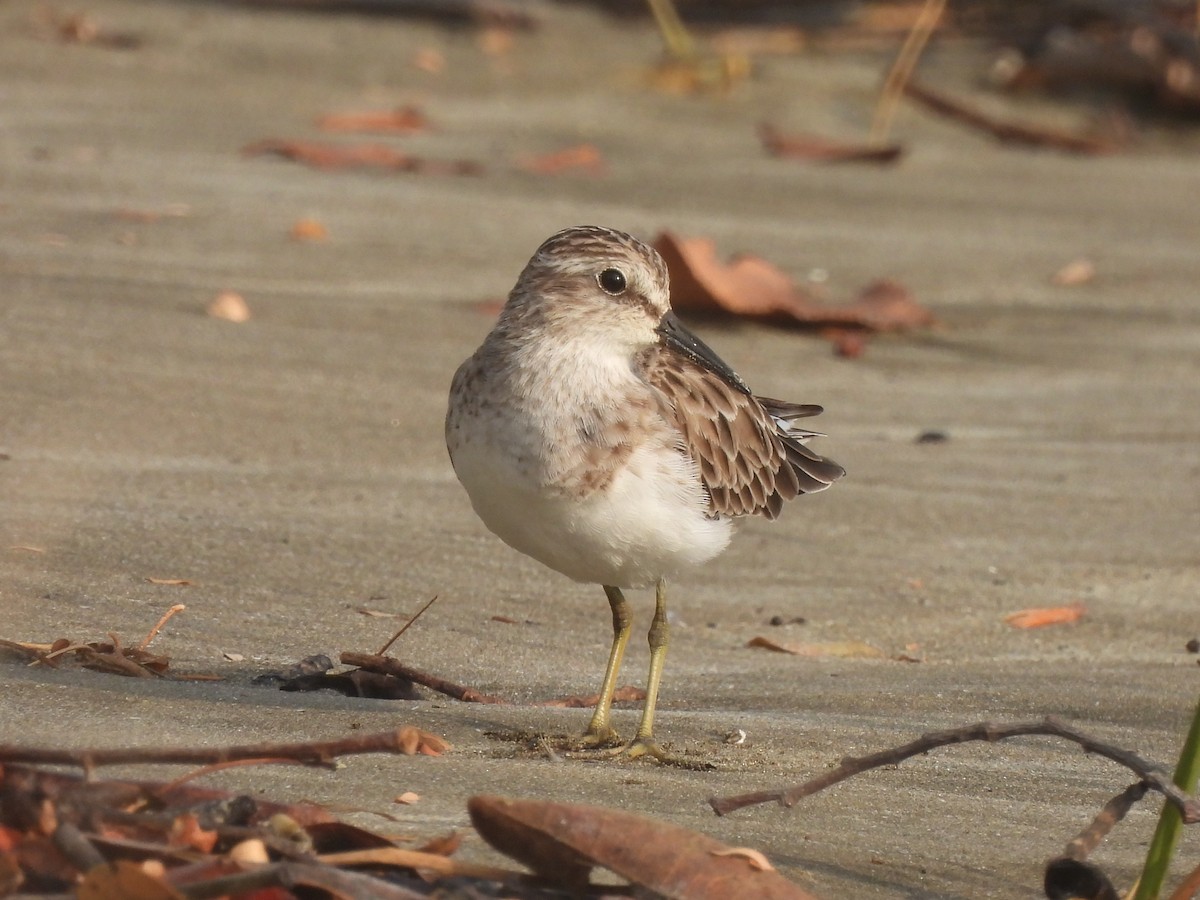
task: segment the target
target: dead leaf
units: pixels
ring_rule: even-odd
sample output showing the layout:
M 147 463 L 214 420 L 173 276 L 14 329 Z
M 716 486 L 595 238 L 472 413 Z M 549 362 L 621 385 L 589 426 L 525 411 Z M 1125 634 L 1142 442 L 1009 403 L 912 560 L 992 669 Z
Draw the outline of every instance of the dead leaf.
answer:
M 717 851 L 710 851 L 714 856 L 737 857 L 745 858 L 753 868 L 759 871 L 774 871 L 774 868 L 764 854 L 756 849 L 740 847 Z
M 406 726 L 401 729 L 399 744 L 404 755 L 411 755 L 420 754 L 430 756 L 439 756 L 448 750 L 453 749 L 451 745 L 439 736 L 429 733 L 412 726 Z
M 477 43 L 481 51 L 486 55 L 494 59 L 507 56 L 511 51 L 515 40 L 513 28 L 496 25 L 492 25 L 484 28 L 477 37 Z
M 570 170 L 578 170 L 590 175 L 597 176 L 607 173 L 607 165 L 598 148 L 588 143 L 582 143 L 551 153 L 535 156 L 526 156 L 517 160 L 516 167 L 531 174 L 548 175 L 557 175 Z
M 598 693 L 590 695 L 562 697 L 538 702 L 538 706 L 557 708 L 590 708 L 595 706 L 600 698 Z M 630 685 L 625 685 L 614 690 L 612 698 L 613 702 L 639 702 L 645 699 L 645 689 Z
M 293 224 L 289 232 L 289 236 L 292 240 L 300 242 L 317 242 L 327 240 L 328 232 L 325 226 L 319 221 L 313 218 L 300 218 Z
M 405 805 L 412 805 L 420 801 L 420 795 L 412 791 L 406 791 L 395 797 L 393 801 L 395 803 Z
M 143 41 L 140 36 L 130 32 L 110 30 L 95 18 L 87 13 L 76 13 L 65 15 L 50 10 L 43 14 L 42 26 L 55 38 L 63 43 L 89 45 L 121 50 L 133 50 L 141 46 Z
M 819 303 L 782 271 L 762 258 L 746 255 L 735 257 L 727 264 L 717 260 L 714 241 L 703 238 L 685 239 L 663 231 L 652 244 L 668 265 L 672 288 L 672 304 L 677 311 L 691 311 L 703 314 L 725 313 L 770 322 L 821 327 L 837 326 L 878 331 L 905 330 L 932 325 L 934 320 L 933 314 L 918 304 L 907 289 L 897 282 L 885 278 L 871 283 L 850 303 L 838 306 Z
M 1096 273 L 1095 264 L 1085 258 L 1079 258 L 1068 263 L 1055 273 L 1051 278 L 1051 283 L 1058 286 L 1076 286 L 1088 283 L 1094 280 Z
M 433 48 L 419 48 L 414 54 L 411 60 L 411 65 L 415 68 L 430 74 L 439 74 L 445 69 L 446 61 L 443 53 Z
M 465 160 L 450 161 L 430 160 L 407 154 L 383 144 L 341 144 L 325 142 L 276 139 L 267 139 L 245 146 L 242 151 L 245 156 L 276 155 L 319 169 L 369 168 L 437 175 L 478 175 L 483 173 L 483 166 L 473 161 Z
M 830 163 L 851 162 L 895 163 L 903 155 L 903 148 L 900 144 L 844 143 L 812 135 L 785 135 L 771 125 L 764 123 L 758 129 L 759 138 L 767 152 L 774 157 L 805 161 Z
M 397 618 L 404 617 L 404 614 L 394 612 L 390 612 L 364 607 L 356 607 L 354 610 L 360 614 L 370 617 L 383 618 Z
M 223 658 L 232 662 L 240 662 L 245 660 L 244 655 L 236 652 L 223 651 L 222 654 Z
M 461 835 L 455 831 L 451 831 L 446 834 L 432 839 L 422 846 L 417 848 L 417 852 L 445 856 L 451 856 L 457 851 L 462 842 Z
M 168 842 L 171 846 L 191 848 L 202 853 L 210 853 L 215 845 L 218 838 L 217 831 L 202 828 L 195 814 L 188 812 L 178 816 L 173 820 L 168 837 Z
M 328 114 L 319 118 L 316 123 L 318 129 L 329 132 L 352 132 L 412 134 L 428 130 L 429 123 L 423 111 L 417 106 L 410 105 L 390 110 L 382 110 Z
M 494 796 L 474 796 L 468 802 L 468 812 L 477 831 L 492 846 L 569 890 L 584 890 L 591 867 L 602 866 L 631 882 L 665 897 L 680 900 L 725 900 L 731 897 L 753 897 L 757 900 L 811 900 L 811 895 L 773 870 L 757 870 L 736 850 L 732 858 L 725 854 L 734 849 L 706 836 L 663 821 L 603 807 L 507 799 Z
M 873 646 L 861 641 L 807 642 L 781 642 L 765 637 L 759 636 L 750 640 L 746 646 L 752 648 L 758 648 L 795 655 L 807 657 L 858 658 L 886 658 L 887 654 Z
M 251 315 L 248 305 L 241 295 L 233 291 L 222 291 L 217 296 L 208 306 L 206 310 L 208 315 L 215 318 L 237 323 L 243 323 L 249 320 Z
M 116 862 L 103 864 L 90 869 L 79 884 L 77 890 L 78 900 L 183 900 L 184 895 L 163 882 L 146 873 L 138 863 L 128 860 L 117 860 Z
M 1078 601 L 1065 606 L 1048 608 L 1032 608 L 1018 611 L 1004 617 L 1004 621 L 1016 628 L 1027 629 L 1078 622 L 1086 614 L 1086 608 L 1083 603 Z
M 269 853 L 264 842 L 258 838 L 251 838 L 240 842 L 232 847 L 228 852 L 229 859 L 241 865 L 246 866 L 262 865 L 268 863 L 270 859 Z
M 145 580 L 149 583 L 156 585 L 179 586 L 187 586 L 193 583 L 191 580 L 178 578 L 166 578 L 146 577 Z
M 43 548 L 27 545 L 12 545 L 7 548 L 11 551 L 36 553 L 37 554 L 42 554 L 47 551 Z

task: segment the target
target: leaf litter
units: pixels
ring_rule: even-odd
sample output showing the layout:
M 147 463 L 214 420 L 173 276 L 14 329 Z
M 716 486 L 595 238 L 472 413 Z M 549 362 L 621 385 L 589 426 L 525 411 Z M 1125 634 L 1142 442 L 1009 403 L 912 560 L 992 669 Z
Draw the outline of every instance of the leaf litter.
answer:
M 187 783 L 212 767 L 169 782 L 97 779 L 95 769 L 110 764 L 187 763 L 241 760 L 248 764 L 287 762 L 330 767 L 339 756 L 361 753 L 437 756 L 452 749 L 442 738 L 406 725 L 393 731 L 328 741 L 234 747 L 63 750 L 0 746 L 0 888 L 39 893 L 75 891 L 86 900 L 145 900 L 222 896 L 269 898 L 325 897 L 349 900 L 429 898 L 449 888 L 533 900 L 562 897 L 562 891 L 591 891 L 590 870 L 602 867 L 625 879 L 628 886 L 605 885 L 606 896 L 619 900 L 652 891 L 661 897 L 718 900 L 750 891 L 754 897 L 804 900 L 812 896 L 777 873 L 763 854 L 754 848 L 732 847 L 670 823 L 604 807 L 480 796 L 468 800 L 468 812 L 478 833 L 493 846 L 534 873 L 455 859 L 463 841 L 458 831 L 427 838 L 385 835 L 337 820 L 327 807 L 310 803 L 287 803 Z M 83 768 L 84 777 L 46 768 L 56 764 Z M 408 805 L 421 800 L 414 792 L 404 792 L 394 802 Z M 420 841 L 418 850 L 399 846 Z
M 685 238 L 664 230 L 652 243 L 662 256 L 670 272 L 672 304 L 676 311 L 713 316 L 735 316 L 772 324 L 811 328 L 837 343 L 850 334 L 862 340 L 870 333 L 914 330 L 935 325 L 933 313 L 916 301 L 911 292 L 897 281 L 883 278 L 865 286 L 854 300 L 839 305 L 822 303 L 813 293 L 796 284 L 792 277 L 770 262 L 756 255 L 742 254 L 725 263 L 717 258 L 715 243 L 709 238 Z

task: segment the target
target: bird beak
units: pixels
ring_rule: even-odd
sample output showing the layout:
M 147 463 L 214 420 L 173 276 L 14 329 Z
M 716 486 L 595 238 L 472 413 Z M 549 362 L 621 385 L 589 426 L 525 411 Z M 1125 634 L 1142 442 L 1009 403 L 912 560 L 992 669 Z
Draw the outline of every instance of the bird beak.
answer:
M 677 351 L 709 371 L 715 374 L 728 384 L 746 395 L 750 395 L 751 391 L 742 379 L 707 345 L 684 326 L 672 311 L 668 311 L 661 320 L 656 330 L 665 345 Z

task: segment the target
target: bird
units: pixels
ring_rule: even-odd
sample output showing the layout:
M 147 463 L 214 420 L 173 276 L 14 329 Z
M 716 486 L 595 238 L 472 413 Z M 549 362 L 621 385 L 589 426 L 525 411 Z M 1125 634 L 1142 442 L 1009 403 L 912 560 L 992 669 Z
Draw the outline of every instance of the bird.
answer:
M 667 580 L 714 558 L 728 546 L 735 520 L 756 515 L 775 520 L 787 500 L 826 489 L 845 475 L 845 469 L 805 445 L 822 434 L 799 427 L 797 421 L 820 414 L 823 407 L 756 396 L 737 373 L 677 318 L 671 307 L 668 267 L 656 250 L 625 232 L 590 224 L 563 229 L 546 239 L 524 266 L 491 331 L 452 377 L 444 433 L 453 469 L 483 525 L 513 549 L 578 582 L 602 585 L 612 614 L 613 637 L 598 700 L 581 742 L 585 747 L 672 762 L 654 735 L 654 718 L 669 636 L 666 593 Z M 612 694 L 632 628 L 632 613 L 624 589 L 655 588 L 655 609 L 647 635 L 651 658 L 641 718 L 634 739 L 623 744 L 611 722 Z

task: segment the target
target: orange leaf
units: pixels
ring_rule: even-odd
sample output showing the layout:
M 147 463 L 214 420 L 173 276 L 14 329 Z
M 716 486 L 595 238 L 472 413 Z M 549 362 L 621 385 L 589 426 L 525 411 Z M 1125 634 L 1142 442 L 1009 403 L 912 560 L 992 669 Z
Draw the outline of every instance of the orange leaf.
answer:
M 607 166 L 598 148 L 588 142 L 565 148 L 559 151 L 542 155 L 521 157 L 517 162 L 517 167 L 527 172 L 544 175 L 556 175 L 568 170 L 577 169 L 592 175 L 599 175 L 607 172 Z
M 90 869 L 79 884 L 76 896 L 81 900 L 182 900 L 183 895 L 162 881 L 146 873 L 139 864 L 128 860 L 117 860 L 116 862 L 102 864 Z
M 247 303 L 241 295 L 232 291 L 223 291 L 207 306 L 207 313 L 211 317 L 237 323 L 243 323 L 249 320 L 251 314 Z
M 411 105 L 390 110 L 327 114 L 318 119 L 316 125 L 320 130 L 334 132 L 354 132 L 399 133 L 409 134 L 428 130 L 429 124 L 426 115 L 417 107 Z
M 761 636 L 750 639 L 746 646 L 807 657 L 864 658 L 883 658 L 887 655 L 881 650 L 861 641 L 845 641 L 806 643 L 783 643 Z
M 1004 621 L 1016 628 L 1027 629 L 1063 624 L 1070 624 L 1078 621 L 1086 614 L 1086 608 L 1082 602 L 1075 602 L 1062 607 L 1040 608 L 1032 608 L 1018 611 L 1006 616 Z
M 901 157 L 904 149 L 898 144 L 877 145 L 868 143 L 860 144 L 843 143 L 812 135 L 785 135 L 772 126 L 765 123 L 759 126 L 759 136 L 765 149 L 774 157 L 816 162 L 860 162 L 893 163 Z
M 767 321 L 814 326 L 839 326 L 872 331 L 904 330 L 933 324 L 933 316 L 899 283 L 884 279 L 868 285 L 854 301 L 838 306 L 819 303 L 780 269 L 760 257 L 743 254 L 724 264 L 717 259 L 714 241 L 703 238 L 685 239 L 664 231 L 652 244 L 664 258 L 670 274 L 672 304 L 677 311 L 690 310 L 705 314 L 726 313 Z
M 591 868 L 599 865 L 634 883 L 667 897 L 695 900 L 724 900 L 731 897 L 752 897 L 758 900 L 811 900 L 811 895 L 776 872 L 747 865 L 746 851 L 731 848 L 709 837 L 668 822 L 609 808 L 475 795 L 468 802 L 468 812 L 477 831 L 492 846 L 569 889 L 583 890 Z
M 289 235 L 292 240 L 299 241 L 324 241 L 328 236 L 327 228 L 319 221 L 312 218 L 301 218 L 292 225 Z

